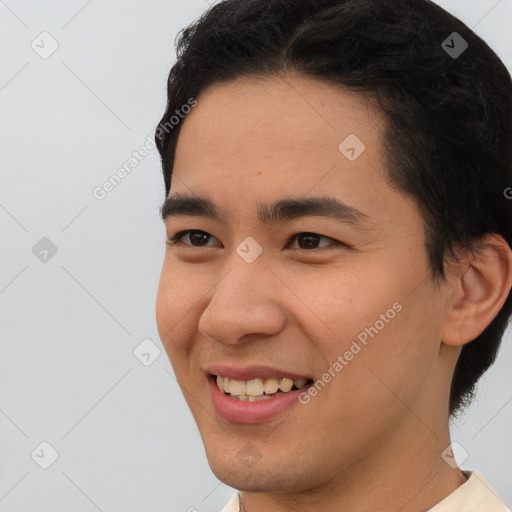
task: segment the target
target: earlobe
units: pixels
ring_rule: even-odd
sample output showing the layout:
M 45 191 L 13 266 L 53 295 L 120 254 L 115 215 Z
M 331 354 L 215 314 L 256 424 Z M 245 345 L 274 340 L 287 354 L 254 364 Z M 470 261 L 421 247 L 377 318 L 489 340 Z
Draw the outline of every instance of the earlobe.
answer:
M 473 251 L 466 250 L 456 263 L 452 264 L 452 272 L 450 286 L 451 294 L 447 305 L 448 309 L 442 332 L 442 342 L 447 345 L 456 346 L 461 346 L 477 338 L 494 319 L 504 304 L 512 287 L 512 250 L 503 238 L 499 234 L 491 233 L 485 235 L 474 244 Z

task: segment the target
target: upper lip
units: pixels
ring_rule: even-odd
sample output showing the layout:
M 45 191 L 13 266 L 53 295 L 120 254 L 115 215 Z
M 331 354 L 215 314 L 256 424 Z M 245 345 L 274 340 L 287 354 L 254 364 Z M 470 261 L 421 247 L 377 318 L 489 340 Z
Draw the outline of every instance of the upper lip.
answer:
M 266 378 L 276 378 L 278 379 L 287 377 L 293 380 L 304 378 L 309 380 L 313 378 L 308 375 L 291 371 L 281 368 L 259 365 L 241 366 L 237 367 L 221 364 L 209 365 L 205 370 L 208 374 L 239 380 L 249 380 L 257 378 L 265 379 Z

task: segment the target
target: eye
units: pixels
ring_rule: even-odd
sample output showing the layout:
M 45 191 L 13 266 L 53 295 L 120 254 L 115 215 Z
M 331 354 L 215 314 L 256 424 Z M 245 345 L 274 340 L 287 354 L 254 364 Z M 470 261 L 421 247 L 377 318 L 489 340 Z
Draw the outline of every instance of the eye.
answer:
M 172 246 L 178 243 L 185 245 L 190 245 L 194 247 L 199 247 L 208 246 L 207 242 L 209 238 L 214 238 L 209 234 L 203 231 L 199 230 L 183 230 L 178 233 L 171 238 L 167 243 L 168 245 Z M 181 239 L 187 237 L 190 243 L 185 243 L 181 241 Z
M 304 250 L 319 249 L 333 245 L 346 245 L 329 237 L 310 232 L 302 232 L 294 235 L 289 240 L 288 245 L 295 241 L 298 243 L 298 247 L 290 247 L 294 249 L 302 249 Z M 178 244 L 188 245 L 194 247 L 205 247 L 212 245 L 207 242 L 216 238 L 206 232 L 199 230 L 183 230 L 174 235 L 167 243 L 171 246 Z M 333 243 L 321 245 L 320 240 L 330 241 Z M 188 243 L 181 240 L 183 239 L 187 240 L 188 237 Z
M 304 232 L 293 235 L 290 241 L 297 241 L 299 246 L 298 248 L 307 250 L 310 249 L 318 249 L 326 247 L 330 245 L 341 244 L 341 243 L 331 238 L 321 235 L 315 233 L 307 232 Z M 321 239 L 333 242 L 333 243 L 320 246 L 319 241 Z

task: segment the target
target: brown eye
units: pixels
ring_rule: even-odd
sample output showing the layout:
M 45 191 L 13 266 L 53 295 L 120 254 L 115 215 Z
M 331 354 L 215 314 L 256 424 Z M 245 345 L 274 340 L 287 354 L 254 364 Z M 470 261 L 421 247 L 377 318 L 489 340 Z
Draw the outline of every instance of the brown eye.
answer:
M 198 246 L 206 245 L 210 236 L 206 233 L 201 231 L 190 231 L 188 234 L 190 240 L 192 245 L 200 245 Z
M 208 246 L 208 241 L 215 238 L 203 231 L 199 230 L 185 230 L 178 233 L 168 241 L 169 245 L 174 245 L 178 243 L 195 247 L 199 247 Z M 188 237 L 188 242 L 182 240 L 182 239 L 187 240 Z
M 316 249 L 326 247 L 338 243 L 338 242 L 328 237 L 314 233 L 304 232 L 298 234 L 294 236 L 292 240 L 296 240 L 299 246 L 298 248 L 307 250 L 310 249 Z M 321 239 L 333 242 L 333 243 L 320 246 Z

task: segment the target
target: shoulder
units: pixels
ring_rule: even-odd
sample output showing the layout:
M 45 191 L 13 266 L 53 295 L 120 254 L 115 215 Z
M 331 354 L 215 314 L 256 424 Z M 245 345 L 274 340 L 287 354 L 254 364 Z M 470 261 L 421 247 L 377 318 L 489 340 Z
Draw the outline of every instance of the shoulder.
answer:
M 477 471 L 465 472 L 468 477 L 467 481 L 434 507 L 427 512 L 512 512 L 504 503 L 499 495 L 485 479 L 481 473 Z

